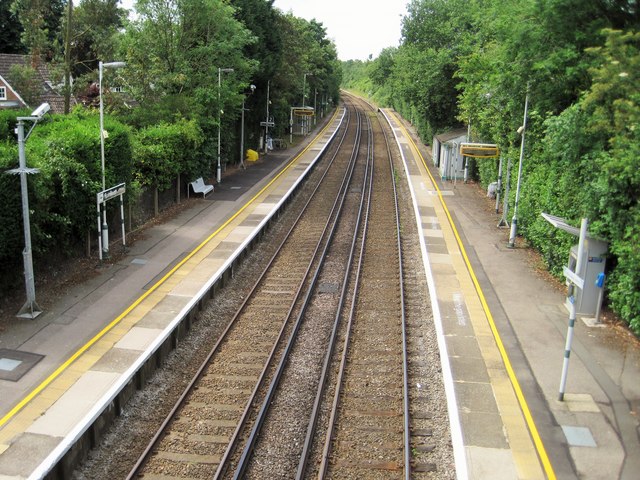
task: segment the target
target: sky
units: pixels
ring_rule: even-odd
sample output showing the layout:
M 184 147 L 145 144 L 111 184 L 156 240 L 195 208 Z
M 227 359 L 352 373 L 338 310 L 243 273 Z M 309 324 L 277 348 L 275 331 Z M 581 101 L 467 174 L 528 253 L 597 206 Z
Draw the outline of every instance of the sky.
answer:
M 273 5 L 285 13 L 290 11 L 297 17 L 309 20 L 314 19 L 323 24 L 327 32 L 327 37 L 333 40 L 336 44 L 339 60 L 367 60 L 371 54 L 375 59 L 384 48 L 398 46 L 401 34 L 401 19 L 406 13 L 406 5 L 410 0 L 384 0 L 377 2 L 369 0 L 276 0 Z M 135 0 L 121 0 L 121 5 L 130 9 Z
M 375 59 L 384 48 L 398 46 L 401 34 L 401 21 L 406 12 L 406 5 L 409 0 L 384 0 L 377 2 L 369 0 L 275 0 L 273 5 L 286 13 L 290 11 L 296 16 L 309 20 L 314 19 L 322 23 L 326 29 L 328 37 L 335 42 L 338 52 L 339 60 L 367 60 L 370 54 Z

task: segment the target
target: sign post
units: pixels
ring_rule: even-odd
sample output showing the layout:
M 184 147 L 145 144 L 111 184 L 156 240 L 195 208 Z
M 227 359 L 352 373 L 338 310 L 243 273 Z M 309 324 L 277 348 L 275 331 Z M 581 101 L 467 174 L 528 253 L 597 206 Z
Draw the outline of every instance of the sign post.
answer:
M 565 266 L 563 272 L 569 282 L 569 293 L 570 307 L 569 320 L 564 355 L 563 365 L 559 390 L 559 401 L 564 401 L 564 396 L 569 364 L 571 349 L 573 335 L 576 317 L 576 312 L 574 291 L 576 287 L 584 290 L 584 279 L 579 277 L 579 272 L 581 271 L 585 240 L 587 235 L 588 220 L 584 217 L 581 222 L 575 273 Z
M 124 218 L 124 204 L 123 197 L 126 190 L 126 183 L 122 183 L 115 186 L 97 193 L 97 213 L 98 231 L 99 253 L 99 259 L 102 263 L 103 257 L 103 249 L 108 254 L 108 245 L 103 245 L 103 235 L 101 217 L 101 205 L 105 218 L 106 216 L 106 202 L 110 199 L 119 196 L 120 198 L 120 205 L 121 223 L 123 247 L 126 246 L 126 238 Z

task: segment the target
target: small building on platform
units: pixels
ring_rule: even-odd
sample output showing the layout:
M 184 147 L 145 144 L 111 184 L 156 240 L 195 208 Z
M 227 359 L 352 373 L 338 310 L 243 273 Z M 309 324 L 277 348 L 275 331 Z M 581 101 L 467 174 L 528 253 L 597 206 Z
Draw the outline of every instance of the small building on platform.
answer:
M 467 141 L 467 129 L 457 129 L 434 136 L 432 146 L 432 156 L 434 164 L 438 169 L 442 180 L 464 179 L 464 159 L 460 152 L 460 145 Z

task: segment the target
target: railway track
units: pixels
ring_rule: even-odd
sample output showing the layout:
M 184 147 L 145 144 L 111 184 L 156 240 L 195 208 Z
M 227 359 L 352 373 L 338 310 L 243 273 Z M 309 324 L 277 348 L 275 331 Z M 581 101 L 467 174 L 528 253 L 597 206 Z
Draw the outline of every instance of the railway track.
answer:
M 205 478 L 213 475 L 219 466 L 224 467 L 235 440 L 248 418 L 252 404 L 259 403 L 263 392 L 260 387 L 270 382 L 273 374 L 272 367 L 281 354 L 282 340 L 287 338 L 295 325 L 295 319 L 304 307 L 305 292 L 313 285 L 311 273 L 320 260 L 318 255 L 329 241 L 331 226 L 335 221 L 338 208 L 338 192 L 344 192 L 352 155 L 339 155 L 339 149 L 330 161 L 323 180 L 290 231 L 286 239 L 218 342 L 130 474 L 130 478 L 144 475 L 145 479 L 157 476 Z M 346 128 L 341 141 L 356 146 L 357 128 Z
M 347 96 L 349 118 L 334 150 L 321 162 L 322 178 L 281 244 L 222 335 L 129 474 L 128 478 L 438 478 L 437 451 L 449 437 L 434 442 L 433 411 L 420 383 L 434 374 L 432 366 L 425 369 L 422 317 L 425 311 L 424 280 L 415 264 L 404 270 L 406 241 L 399 232 L 417 228 L 409 217 L 401 228 L 402 217 L 411 215 L 398 204 L 397 173 L 387 133 L 373 109 Z M 417 247 L 409 242 L 407 255 L 414 255 Z M 405 292 L 404 281 L 411 287 Z

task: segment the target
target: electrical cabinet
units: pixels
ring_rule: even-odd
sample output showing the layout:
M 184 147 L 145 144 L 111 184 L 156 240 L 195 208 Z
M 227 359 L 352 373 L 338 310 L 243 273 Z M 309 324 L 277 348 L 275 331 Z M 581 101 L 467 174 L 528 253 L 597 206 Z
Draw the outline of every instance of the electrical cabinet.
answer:
M 581 267 L 581 272 L 576 272 L 578 244 L 571 247 L 568 265 L 569 270 L 575 273 L 584 280 L 584 289 L 574 288 L 574 294 L 576 313 L 583 315 L 594 316 L 598 307 L 599 289 L 596 285 L 597 278 L 600 273 L 604 273 L 608 248 L 607 243 L 603 241 L 587 236 L 585 242 Z M 569 308 L 569 298 L 567 297 L 566 303 Z

